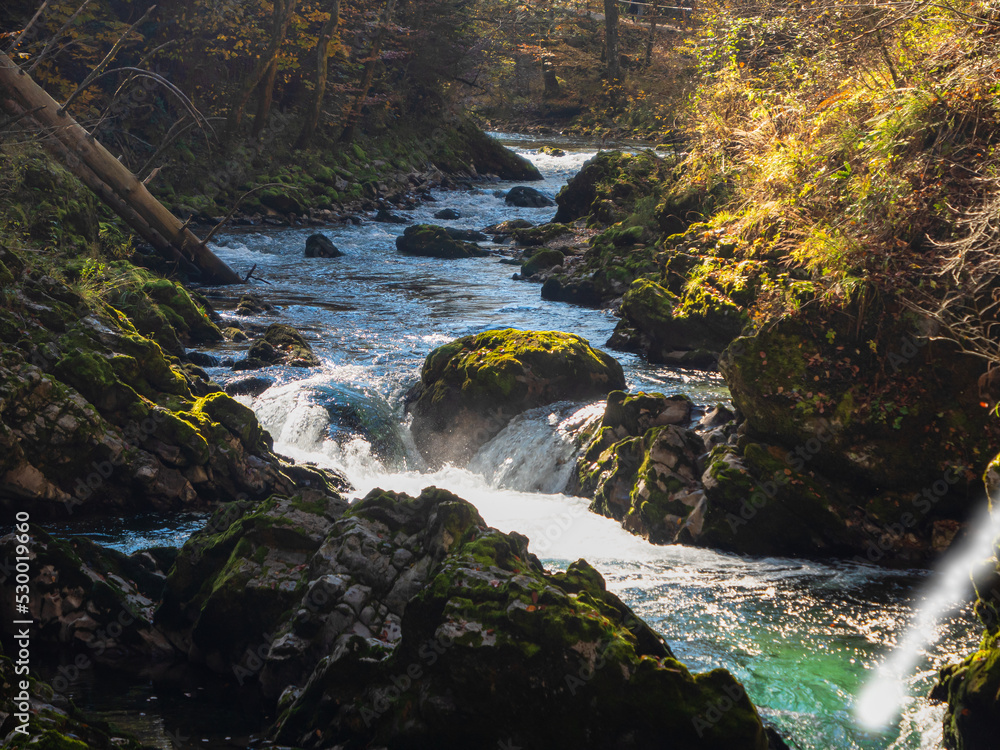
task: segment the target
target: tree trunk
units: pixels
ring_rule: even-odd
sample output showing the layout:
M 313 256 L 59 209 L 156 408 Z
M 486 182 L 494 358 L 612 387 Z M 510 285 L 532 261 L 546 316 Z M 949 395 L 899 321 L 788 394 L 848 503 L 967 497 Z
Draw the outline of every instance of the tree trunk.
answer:
M 65 164 L 91 190 L 156 249 L 173 261 L 190 262 L 198 268 L 207 282 L 219 284 L 243 283 L 242 279 L 215 255 L 147 190 L 144 184 L 71 117 L 60 109 L 59 105 L 6 55 L 0 52 L 0 90 L 6 94 L 2 105 L 9 113 L 37 126 L 44 146 Z
M 615 85 L 621 81 L 621 65 L 618 40 L 618 27 L 619 13 L 617 0 L 604 0 L 605 19 L 607 79 L 610 84 Z
M 262 83 L 257 105 L 257 111 L 253 122 L 252 137 L 256 140 L 263 131 L 266 124 L 273 100 L 273 92 L 278 69 L 278 60 L 277 56 L 272 59 Z
M 650 29 L 646 47 L 644 67 L 648 68 L 650 65 L 655 41 L 658 6 L 658 0 L 653 0 L 652 8 L 650 16 Z
M 262 82 L 278 56 L 286 35 L 297 0 L 274 0 L 273 13 L 273 26 L 272 35 L 264 54 L 258 61 L 254 70 L 244 83 L 237 95 L 235 104 L 231 110 L 227 123 L 227 133 L 231 136 L 236 134 L 239 130 L 246 107 L 254 92 Z
M 332 0 L 330 16 L 321 29 L 316 49 L 317 76 L 315 89 L 311 105 L 297 143 L 297 148 L 305 148 L 309 143 L 319 123 L 328 80 L 328 61 L 330 53 L 330 44 L 339 27 L 340 19 L 340 0 Z
M 375 38 L 365 72 L 354 107 L 348 115 L 343 132 L 341 136 L 341 141 L 348 142 L 353 139 L 356 125 L 360 119 L 365 101 L 371 88 L 378 60 L 394 7 L 396 0 L 387 0 L 384 16 Z
M 542 65 L 544 89 L 543 98 L 553 98 L 558 97 L 560 93 L 560 89 L 555 69 L 550 60 L 544 60 Z

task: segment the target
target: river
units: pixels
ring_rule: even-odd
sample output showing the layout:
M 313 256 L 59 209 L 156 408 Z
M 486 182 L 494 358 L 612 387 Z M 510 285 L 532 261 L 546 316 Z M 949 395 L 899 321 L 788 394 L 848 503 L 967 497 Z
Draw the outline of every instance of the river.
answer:
M 601 348 L 616 324 L 612 313 L 541 300 L 538 285 L 510 279 L 518 267 L 502 261 L 512 253 L 487 243 L 498 254 L 464 261 L 402 256 L 393 247 L 401 225 L 367 223 L 324 231 L 346 255 L 335 259 L 304 259 L 303 248 L 310 229 L 272 229 L 221 236 L 214 250 L 237 270 L 257 265 L 256 275 L 271 283 L 254 288 L 279 311 L 250 318 L 255 323 L 285 322 L 300 328 L 324 363 L 318 370 L 268 369 L 277 382 L 257 399 L 244 398 L 271 432 L 278 452 L 345 471 L 360 496 L 375 486 L 414 493 L 429 485 L 444 487 L 474 503 L 491 526 L 525 533 L 547 566 L 558 569 L 583 556 L 603 573 L 611 589 L 665 636 L 678 657 L 696 672 L 724 666 L 742 682 L 762 714 L 802 750 L 940 748 L 942 708 L 925 700 L 937 667 L 969 652 L 978 630 L 968 609 L 946 617 L 905 687 L 909 696 L 900 720 L 884 734 L 863 731 L 854 721 L 853 704 L 869 672 L 899 639 L 931 574 L 925 571 L 890 571 L 864 565 L 787 559 L 756 559 L 679 546 L 655 547 L 623 531 L 615 522 L 588 513 L 586 501 L 561 494 L 573 465 L 572 435 L 600 412 L 596 405 L 561 404 L 524 415 L 485 447 L 469 466 L 428 472 L 413 449 L 402 416 L 402 400 L 430 350 L 457 337 L 497 327 L 573 331 Z M 514 182 L 434 193 L 435 201 L 403 214 L 413 220 L 477 229 L 508 219 L 549 220 L 555 210 L 506 207 L 501 196 Z M 704 406 L 728 399 L 725 384 L 717 377 L 647 364 L 631 354 L 614 353 L 625 369 L 630 389 L 687 394 Z M 534 161 L 546 178 L 533 186 L 552 196 L 595 150 L 591 145 L 572 141 L 505 136 L 508 144 Z M 178 526 L 153 519 L 142 528 L 101 529 L 97 540 L 128 550 L 147 543 L 178 542 Z M 162 730 L 178 724 L 177 710 L 158 708 L 156 689 L 149 688 L 137 697 L 145 722 Z M 240 746 L 210 721 L 191 742 L 205 747 Z M 99 710 L 108 703 L 92 685 L 81 687 L 76 699 Z M 241 290 L 214 292 L 220 310 L 232 309 Z M 440 222 L 431 215 L 445 207 L 460 211 L 462 219 Z M 543 144 L 558 145 L 568 152 L 560 158 L 539 153 Z M 238 376 L 223 367 L 209 370 L 222 383 Z M 163 748 L 170 748 L 164 730 L 145 734 Z M 213 354 L 239 356 L 244 346 L 226 345 Z M 198 522 L 186 519 L 182 532 Z M 141 711 L 133 707 L 130 725 Z

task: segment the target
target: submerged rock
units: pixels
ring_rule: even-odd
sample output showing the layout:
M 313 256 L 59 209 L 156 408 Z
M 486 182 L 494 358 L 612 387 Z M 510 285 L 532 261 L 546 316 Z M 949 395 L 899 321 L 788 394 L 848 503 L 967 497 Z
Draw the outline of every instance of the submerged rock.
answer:
M 236 315 L 247 316 L 261 314 L 261 313 L 273 311 L 274 307 L 259 295 L 251 293 L 241 296 L 235 311 Z
M 544 207 L 554 206 L 555 202 L 550 198 L 536 189 L 524 186 L 516 186 L 509 191 L 505 196 L 505 203 L 510 206 L 539 208 Z
M 356 504 L 275 498 L 195 536 L 184 547 L 170 575 L 158 621 L 190 656 L 235 676 L 241 684 L 257 681 L 278 716 L 266 735 L 279 744 L 300 747 L 492 747 L 503 741 L 526 748 L 603 745 L 631 748 L 660 748 L 666 735 L 676 747 L 765 750 L 769 743 L 758 715 L 739 684 L 724 670 L 692 675 L 657 634 L 606 588 L 600 574 L 581 559 L 564 573 L 548 574 L 528 548 L 526 537 L 489 529 L 472 505 L 445 491 L 430 487 L 415 498 L 375 489 Z
M 422 455 L 432 466 L 447 462 L 464 463 L 481 446 L 502 429 L 513 416 L 528 409 L 562 400 L 593 398 L 624 387 L 624 374 L 618 362 L 608 355 L 592 348 L 584 339 L 568 333 L 525 331 L 508 329 L 464 337 L 431 352 L 423 367 L 420 382 L 408 398 L 408 410 L 413 416 L 412 432 Z
M 396 224 L 402 225 L 411 223 L 407 218 L 392 213 L 388 210 L 383 208 L 378 210 L 374 218 L 374 222 Z
M 3 735 L 0 735 L 3 747 L 9 750 L 22 750 L 41 748 L 56 750 L 146 750 L 149 746 L 106 722 L 85 715 L 49 684 L 38 680 L 33 674 L 21 674 L 19 667 L 0 650 L 0 699 Z M 52 683 L 66 680 L 60 675 Z M 71 671 L 71 667 L 64 666 L 65 671 Z
M 397 249 L 401 252 L 416 255 L 450 259 L 474 257 L 487 255 L 487 253 L 471 242 L 454 239 L 447 229 L 435 225 L 419 224 L 407 228 L 402 236 L 396 238 Z
M 316 233 L 307 238 L 305 249 L 305 257 L 310 258 L 328 258 L 341 257 L 343 254 L 333 243 L 329 238 L 322 234 Z
M 457 210 L 448 208 L 449 209 L 443 209 L 435 213 L 433 217 L 440 220 L 456 220 L 462 217 L 461 215 Z

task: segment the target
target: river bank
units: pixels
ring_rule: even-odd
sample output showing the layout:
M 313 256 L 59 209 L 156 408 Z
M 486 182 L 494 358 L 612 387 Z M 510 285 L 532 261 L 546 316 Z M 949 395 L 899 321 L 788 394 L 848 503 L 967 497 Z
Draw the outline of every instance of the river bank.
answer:
M 875 664 L 883 644 L 898 638 L 909 611 L 909 598 L 926 574 L 882 571 L 865 565 L 729 557 L 693 548 L 652 546 L 585 510 L 587 502 L 536 489 L 573 462 L 565 444 L 581 428 L 576 406 L 563 411 L 566 426 L 546 408 L 517 424 L 490 450 L 482 450 L 476 470 L 448 469 L 427 473 L 407 446 L 407 432 L 398 425 L 402 398 L 430 349 L 459 335 L 498 326 L 576 330 L 596 344 L 610 336 L 616 321 L 610 313 L 541 300 L 538 287 L 510 280 L 512 268 L 495 257 L 457 261 L 411 258 L 387 251 L 400 228 L 372 223 L 332 230 L 330 236 L 347 254 L 339 259 L 306 259 L 301 255 L 308 229 L 275 230 L 274 234 L 235 234 L 221 239 L 216 250 L 230 262 L 256 262 L 270 283 L 257 290 L 276 310 L 247 317 L 232 314 L 239 291 L 211 297 L 226 321 L 250 321 L 263 328 L 275 321 L 288 322 L 301 329 L 323 363 L 319 371 L 274 367 L 260 374 L 275 379 L 272 387 L 248 402 L 275 439 L 277 452 L 345 471 L 359 497 L 375 486 L 416 494 L 428 484 L 446 487 L 473 501 L 492 526 L 526 534 L 548 567 L 559 570 L 581 555 L 593 561 L 615 591 L 662 632 L 684 643 L 677 655 L 702 669 L 725 665 L 743 682 L 757 706 L 803 747 L 916 747 L 939 730 L 940 710 L 915 697 L 890 740 L 858 730 L 850 713 L 851 697 L 859 690 L 864 666 Z M 703 407 L 726 399 L 726 390 L 715 377 L 649 364 L 634 354 L 620 355 L 631 389 L 687 392 Z M 437 202 L 413 210 L 414 218 L 450 205 L 474 226 L 517 215 L 541 222 L 554 209 L 509 209 L 488 187 L 436 193 Z M 969 621 L 965 613 L 943 623 L 932 660 L 914 675 L 909 690 L 917 697 L 930 686 L 935 668 L 970 646 Z M 210 733 L 172 712 L 142 711 L 153 725 L 224 744 L 226 735 Z M 573 163 L 532 150 L 531 157 L 550 174 L 554 190 L 576 170 Z M 87 676 L 75 694 L 99 707 L 107 683 L 87 688 Z M 161 700 L 182 701 L 168 681 L 146 696 L 146 706 Z M 210 354 L 239 357 L 245 343 L 208 347 Z M 224 385 L 244 375 L 210 367 L 208 372 Z M 783 633 L 780 644 L 760 640 L 771 627 Z M 126 544 L 135 544 L 133 531 L 118 536 Z M 580 164 L 593 153 L 585 150 L 574 157 Z M 175 532 L 168 519 L 163 518 L 166 537 Z M 145 543 L 159 543 L 156 535 L 143 537 Z M 129 721 L 150 728 L 132 713 Z M 692 627 L 703 635 L 690 641 Z

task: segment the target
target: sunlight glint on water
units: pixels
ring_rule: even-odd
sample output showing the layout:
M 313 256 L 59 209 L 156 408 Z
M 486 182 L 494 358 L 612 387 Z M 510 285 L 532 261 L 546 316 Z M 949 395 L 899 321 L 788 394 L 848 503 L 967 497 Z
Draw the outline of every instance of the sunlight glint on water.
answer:
M 239 266 L 254 263 L 271 284 L 256 290 L 280 309 L 280 320 L 302 329 L 325 364 L 318 372 L 275 372 L 279 383 L 256 399 L 246 399 L 275 438 L 278 452 L 346 472 L 359 497 L 376 487 L 416 494 L 429 485 L 446 488 L 474 503 L 491 526 L 528 535 L 531 549 L 551 569 L 584 557 L 602 572 L 611 589 L 668 639 L 674 652 L 695 672 L 724 666 L 740 680 L 762 712 L 803 750 L 929 750 L 940 746 L 942 709 L 924 699 L 939 666 L 962 657 L 974 646 L 978 631 L 968 607 L 939 621 L 936 640 L 916 653 L 919 661 L 903 675 L 903 716 L 885 733 L 860 729 L 853 710 L 865 677 L 900 638 L 913 613 L 913 592 L 925 573 L 892 571 L 851 563 L 827 564 L 785 559 L 750 559 L 694 548 L 653 546 L 587 510 L 588 501 L 560 494 L 572 469 L 574 436 L 587 422 L 586 404 L 525 414 L 480 451 L 470 469 L 449 467 L 428 473 L 400 421 L 402 396 L 417 379 L 424 357 L 433 347 L 460 336 L 495 327 L 572 331 L 603 347 L 616 322 L 608 312 L 540 301 L 537 285 L 509 280 L 514 269 L 495 257 L 458 262 L 401 256 L 392 245 L 402 228 L 368 223 L 325 231 L 347 254 L 342 258 L 312 262 L 303 274 L 302 248 L 311 228 L 226 236 L 217 249 L 222 258 Z M 493 192 L 511 188 L 510 183 L 462 192 L 436 192 L 437 201 L 409 213 L 413 221 L 433 221 L 432 214 L 445 206 L 458 209 L 464 218 L 447 225 L 473 229 L 513 217 L 547 222 L 553 209 L 511 209 Z M 687 393 L 704 405 L 728 398 L 724 385 L 715 379 L 650 365 L 629 354 L 616 353 L 632 388 Z M 512 145 L 533 159 L 547 175 L 537 186 L 552 195 L 593 151 L 559 141 L 569 157 L 539 156 L 536 143 L 521 139 Z M 222 380 L 235 376 L 220 368 L 211 373 Z M 260 315 L 253 322 L 265 325 L 278 319 Z

